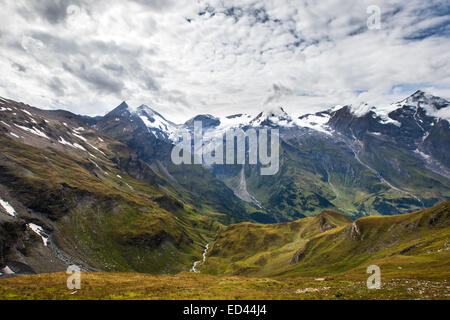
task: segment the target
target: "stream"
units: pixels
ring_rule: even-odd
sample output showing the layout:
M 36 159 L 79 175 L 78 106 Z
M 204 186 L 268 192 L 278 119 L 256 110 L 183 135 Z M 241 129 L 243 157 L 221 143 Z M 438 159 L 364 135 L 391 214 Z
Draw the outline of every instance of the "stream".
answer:
M 190 271 L 190 272 L 199 273 L 200 273 L 200 271 L 196 269 L 198 265 L 198 264 L 203 263 L 207 260 L 206 259 L 207 252 L 209 249 L 209 244 L 207 244 L 203 253 L 203 260 L 198 261 L 194 262 L 194 263 Z

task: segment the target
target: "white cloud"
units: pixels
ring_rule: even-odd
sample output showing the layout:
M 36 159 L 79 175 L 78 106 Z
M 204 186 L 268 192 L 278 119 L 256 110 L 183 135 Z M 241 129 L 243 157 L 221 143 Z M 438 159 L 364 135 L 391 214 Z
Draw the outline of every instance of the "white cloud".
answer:
M 126 99 L 132 105 L 145 104 L 152 106 L 170 119 L 179 122 L 199 113 L 223 115 L 242 112 L 255 113 L 269 105 L 281 105 L 292 114 L 302 114 L 322 109 L 335 104 L 358 103 L 363 100 L 373 104 L 387 104 L 402 98 L 416 89 L 421 88 L 448 98 L 450 89 L 449 30 L 449 16 L 444 14 L 439 1 L 400 1 L 374 0 L 332 1 L 252 0 L 174 1 L 144 0 L 122 1 L 48 0 L 39 2 L 2 0 L 0 39 L 0 70 L 3 76 L 0 86 L 0 95 L 46 108 L 64 108 L 77 113 L 101 115 Z M 367 30 L 367 5 L 379 5 L 382 14 L 380 30 Z

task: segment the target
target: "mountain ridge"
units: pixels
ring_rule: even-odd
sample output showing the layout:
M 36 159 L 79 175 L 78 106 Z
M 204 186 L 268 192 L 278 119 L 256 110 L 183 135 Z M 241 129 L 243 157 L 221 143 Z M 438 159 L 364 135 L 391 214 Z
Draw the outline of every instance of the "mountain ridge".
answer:
M 237 123 L 238 125 L 251 126 L 257 127 L 271 122 L 269 118 L 277 118 L 277 125 L 286 126 L 296 125 L 300 127 L 308 127 L 313 128 L 313 126 L 308 126 L 297 119 L 306 119 L 310 116 L 322 116 L 329 115 L 347 108 L 355 117 L 363 117 L 373 112 L 377 116 L 386 123 L 398 124 L 395 119 L 391 118 L 391 113 L 397 111 L 406 105 L 414 104 L 420 104 L 420 107 L 425 109 L 428 116 L 443 120 L 450 121 L 450 108 L 446 109 L 450 104 L 450 102 L 445 99 L 431 95 L 419 89 L 407 98 L 391 104 L 390 108 L 382 108 L 380 109 L 375 106 L 362 102 L 359 106 L 349 105 L 339 105 L 311 114 L 307 113 L 296 118 L 290 115 L 281 107 L 271 107 L 264 111 L 260 112 L 255 115 L 241 114 L 237 114 L 219 117 L 209 114 L 200 114 L 180 124 L 176 124 L 168 120 L 158 112 L 144 104 L 136 108 L 127 107 L 130 112 L 136 112 L 142 107 L 146 107 L 154 114 L 158 116 L 176 128 L 185 127 L 192 127 L 192 122 L 196 120 L 205 119 L 212 119 L 221 122 L 225 119 L 240 116 L 247 116 L 253 118 L 248 122 Z M 118 108 L 124 104 L 127 105 L 124 101 Z M 221 124 L 216 123 L 215 128 Z M 106 114 L 112 114 L 113 110 Z M 446 111 L 441 113 L 437 111 Z

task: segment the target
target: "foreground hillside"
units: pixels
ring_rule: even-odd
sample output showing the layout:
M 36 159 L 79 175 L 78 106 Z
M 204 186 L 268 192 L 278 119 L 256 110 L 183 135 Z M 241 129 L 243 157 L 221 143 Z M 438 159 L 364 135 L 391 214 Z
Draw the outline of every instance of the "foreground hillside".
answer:
M 207 299 L 450 299 L 450 218 L 450 201 L 432 208 L 405 215 L 386 217 L 366 217 L 353 222 L 339 213 L 327 211 L 316 217 L 305 218 L 295 222 L 273 225 L 261 225 L 246 223 L 231 226 L 220 234 L 207 256 L 205 264 L 199 267 L 203 274 L 181 272 L 176 276 L 156 276 L 132 273 L 81 273 L 81 290 L 71 291 L 66 288 L 67 273 L 46 274 L 0 279 L 0 299 Z M 366 271 L 369 265 L 378 265 L 381 270 L 381 290 L 369 290 L 366 285 L 369 275 Z

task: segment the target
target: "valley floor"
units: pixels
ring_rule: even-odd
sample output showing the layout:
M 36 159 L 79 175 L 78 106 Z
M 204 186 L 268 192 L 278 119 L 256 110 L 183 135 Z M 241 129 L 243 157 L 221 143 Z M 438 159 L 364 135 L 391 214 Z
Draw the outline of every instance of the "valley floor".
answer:
M 0 299 L 5 300 L 88 300 L 92 299 L 111 300 L 147 300 L 215 300 L 219 299 L 232 300 L 279 300 L 350 299 L 409 299 L 433 299 L 450 300 L 450 282 L 444 278 L 437 278 L 429 279 L 419 276 L 412 278 L 406 278 L 400 274 L 389 274 L 382 278 L 382 287 L 378 290 L 369 290 L 366 285 L 367 275 L 360 270 L 355 274 L 343 274 L 323 279 L 307 278 L 284 279 L 252 278 L 229 276 L 217 276 L 189 273 L 181 273 L 175 276 L 156 276 L 133 273 L 83 273 L 81 280 L 81 289 L 77 291 L 68 290 L 66 284 L 68 275 L 62 273 L 25 276 L 0 280 Z

